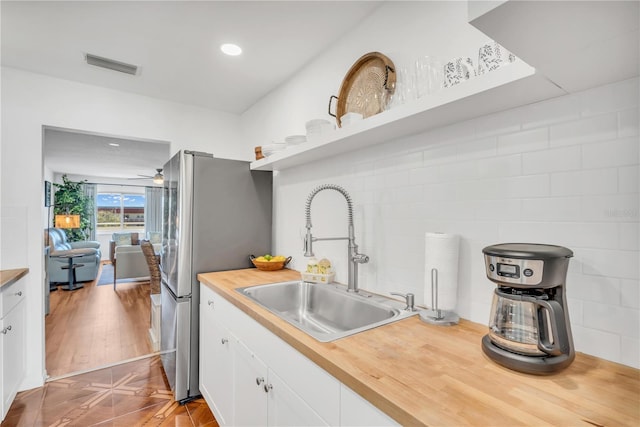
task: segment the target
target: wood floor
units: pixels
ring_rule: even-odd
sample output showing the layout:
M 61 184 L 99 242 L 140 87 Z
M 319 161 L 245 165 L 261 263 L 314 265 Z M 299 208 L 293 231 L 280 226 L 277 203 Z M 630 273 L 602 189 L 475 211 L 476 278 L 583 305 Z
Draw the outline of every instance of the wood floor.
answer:
M 85 427 L 90 426 L 113 427 L 152 426 L 174 426 L 189 427 L 196 426 L 217 427 L 218 425 L 203 398 L 181 405 L 174 401 L 158 355 L 152 356 L 137 361 L 52 381 L 39 388 L 18 393 L 1 427 L 28 426 L 50 426 Z
M 71 373 L 94 369 L 152 353 L 152 349 L 148 335 L 150 324 L 150 287 L 148 282 L 128 283 L 118 283 L 116 292 L 111 285 L 98 286 L 96 281 L 83 283 L 84 287 L 73 291 L 65 291 L 60 288 L 50 294 L 50 314 L 45 317 L 46 337 L 46 369 L 50 377 L 57 377 Z

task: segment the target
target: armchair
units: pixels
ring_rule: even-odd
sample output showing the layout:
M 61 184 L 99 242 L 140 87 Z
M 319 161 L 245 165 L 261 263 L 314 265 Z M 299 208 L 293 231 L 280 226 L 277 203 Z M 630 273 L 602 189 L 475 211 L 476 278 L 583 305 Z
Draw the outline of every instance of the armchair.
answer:
M 150 271 L 140 243 L 138 232 L 120 232 L 114 233 L 110 242 L 110 257 L 114 270 L 114 281 L 113 285 L 115 290 L 118 279 L 125 279 L 146 277 L 150 277 Z M 153 245 L 155 251 L 160 249 L 160 242 Z
M 51 228 L 47 230 L 49 237 L 49 250 L 48 265 L 49 283 L 69 283 L 69 271 L 68 273 L 69 260 L 68 255 L 79 255 L 73 258 L 73 264 L 78 266 L 74 268 L 75 272 L 75 281 L 79 282 L 95 280 L 99 271 L 101 253 L 99 241 L 89 241 L 69 242 L 64 230 L 56 228 Z

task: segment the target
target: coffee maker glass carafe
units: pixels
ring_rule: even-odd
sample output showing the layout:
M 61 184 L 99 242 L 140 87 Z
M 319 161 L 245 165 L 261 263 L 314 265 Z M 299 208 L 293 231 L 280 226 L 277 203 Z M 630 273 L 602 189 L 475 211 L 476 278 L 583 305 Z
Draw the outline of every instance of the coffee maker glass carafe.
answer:
M 512 300 L 499 295 L 498 293 L 494 293 L 492 307 L 491 311 L 492 315 L 489 324 L 489 336 L 492 342 L 505 349 L 528 355 L 545 355 L 538 347 L 539 336 L 538 329 L 538 314 L 536 306 L 529 302 Z

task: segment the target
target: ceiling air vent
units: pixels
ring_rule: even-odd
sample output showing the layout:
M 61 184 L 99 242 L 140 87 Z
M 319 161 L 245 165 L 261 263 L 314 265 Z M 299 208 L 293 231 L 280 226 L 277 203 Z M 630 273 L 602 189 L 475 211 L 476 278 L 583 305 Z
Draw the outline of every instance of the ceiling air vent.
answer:
M 101 57 L 87 53 L 85 56 L 85 59 L 88 64 L 128 74 L 135 75 L 137 74 L 138 67 L 137 66 L 121 62 L 106 58 Z

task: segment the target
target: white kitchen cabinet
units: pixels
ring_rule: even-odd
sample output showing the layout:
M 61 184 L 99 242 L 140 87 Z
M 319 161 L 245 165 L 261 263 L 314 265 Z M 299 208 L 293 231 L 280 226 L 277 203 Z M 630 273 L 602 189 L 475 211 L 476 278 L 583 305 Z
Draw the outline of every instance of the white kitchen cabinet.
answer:
M 271 426 L 370 425 L 398 425 L 391 418 L 357 394 L 256 321 L 205 285 L 201 285 L 201 357 L 200 361 L 201 383 L 201 392 L 212 409 L 220 425 Z M 226 335 L 229 341 L 223 346 L 214 343 Z M 216 393 L 216 379 L 225 385 Z M 228 407 L 233 406 L 232 416 Z
M 270 370 L 268 378 L 268 426 L 325 426 L 329 424 L 324 420 L 303 400 L 274 372 Z
M 5 417 L 18 391 L 20 385 L 25 375 L 25 356 L 26 322 L 24 297 L 25 299 L 25 280 L 21 279 L 13 283 L 0 288 L 0 352 L 1 356 L 0 383 L 2 400 L 1 404 L 1 420 Z
M 200 331 L 200 391 L 207 401 L 220 425 L 232 425 L 236 424 L 233 417 L 234 413 L 234 345 L 237 341 L 228 330 L 215 321 L 216 298 L 221 298 L 206 290 L 201 294 L 200 317 L 201 326 Z
M 200 383 L 200 390 L 211 408 L 219 425 L 270 426 L 311 426 L 328 425 L 291 387 L 262 361 L 259 356 L 242 341 L 235 336 L 228 327 L 235 324 L 242 330 L 242 321 L 236 323 L 233 319 L 248 317 L 231 306 L 223 299 L 208 288 L 203 286 L 201 290 Z M 280 356 L 288 360 L 287 355 L 281 353 Z
M 373 426 L 400 426 L 397 422 L 346 386 L 342 383 L 341 390 L 341 395 L 340 404 L 341 412 L 340 416 L 342 425 L 351 426 L 360 426 L 364 427 Z
M 542 74 L 567 92 L 571 93 L 639 76 L 640 67 L 640 3 L 636 1 L 521 1 L 517 0 L 501 1 L 468 1 L 469 23 L 533 66 Z
M 235 409 L 235 424 L 240 426 L 267 426 L 268 404 L 267 398 L 268 386 L 268 369 L 266 365 L 242 343 L 237 342 L 236 352 L 235 377 L 235 381 L 236 385 L 234 393 Z

